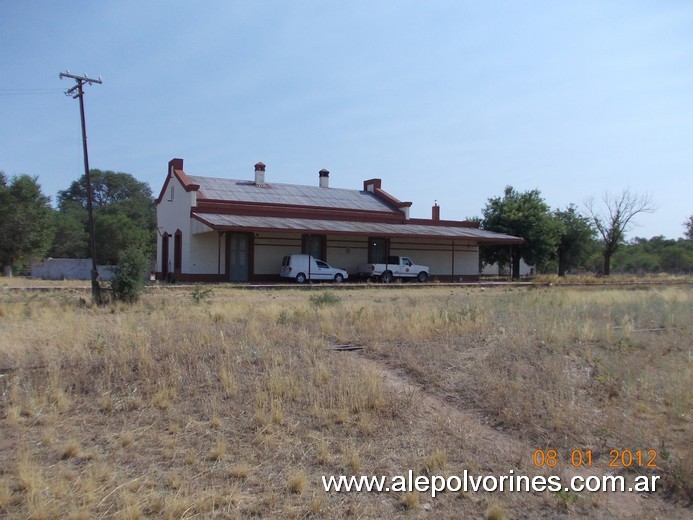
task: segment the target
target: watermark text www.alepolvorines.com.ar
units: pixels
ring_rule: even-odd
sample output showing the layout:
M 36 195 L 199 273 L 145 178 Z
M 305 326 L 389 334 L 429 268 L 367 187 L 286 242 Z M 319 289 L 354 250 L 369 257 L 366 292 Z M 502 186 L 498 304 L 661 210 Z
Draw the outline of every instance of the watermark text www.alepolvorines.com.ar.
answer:
M 557 475 L 539 476 L 516 475 L 512 469 L 505 475 L 474 475 L 464 470 L 461 476 L 415 475 L 410 469 L 406 475 L 386 476 L 369 475 L 351 476 L 342 475 L 322 476 L 322 484 L 326 492 L 413 492 L 430 493 L 434 499 L 438 493 L 449 492 L 577 492 L 656 492 L 659 475 L 638 475 L 627 478 L 621 475 L 607 475 L 573 476 L 566 483 Z

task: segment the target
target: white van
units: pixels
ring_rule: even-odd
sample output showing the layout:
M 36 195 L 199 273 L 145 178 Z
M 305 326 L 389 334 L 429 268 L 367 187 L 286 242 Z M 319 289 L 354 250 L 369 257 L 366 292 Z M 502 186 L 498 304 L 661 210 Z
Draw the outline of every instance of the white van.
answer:
M 309 255 L 305 254 L 294 254 L 284 256 L 280 273 L 281 278 L 289 278 L 293 279 L 298 283 L 303 283 L 308 280 L 329 280 L 339 283 L 348 278 L 348 274 L 345 270 L 329 266 L 328 264 Z

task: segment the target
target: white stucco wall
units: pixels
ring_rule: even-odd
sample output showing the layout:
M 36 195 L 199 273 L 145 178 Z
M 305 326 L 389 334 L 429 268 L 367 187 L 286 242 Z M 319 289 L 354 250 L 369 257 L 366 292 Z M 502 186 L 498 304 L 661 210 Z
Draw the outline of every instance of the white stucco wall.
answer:
M 285 255 L 301 253 L 302 243 L 302 234 L 262 233 L 256 233 L 254 239 L 255 246 L 254 273 L 260 275 L 273 275 L 279 273 L 282 259 Z M 348 237 L 340 235 L 328 235 L 326 256 L 323 260 L 333 266 L 345 269 L 350 273 L 356 273 L 358 265 L 367 261 L 367 236 L 359 237 Z
M 194 233 L 190 236 L 189 243 L 189 262 L 182 272 L 192 274 L 224 274 L 225 270 L 225 252 L 226 246 L 225 238 L 222 234 L 220 242 L 219 235 L 216 231 L 212 231 L 204 233 Z M 194 227 L 203 226 L 208 229 L 207 227 L 197 221 L 193 220 L 191 225 Z
M 367 263 L 368 257 L 368 236 L 352 236 L 334 235 L 327 237 L 327 253 L 325 261 L 332 266 L 344 269 L 351 275 L 357 273 L 359 264 Z
M 168 182 L 161 201 L 157 206 L 157 226 L 158 230 L 157 245 L 157 257 L 156 270 L 161 272 L 162 244 L 162 233 L 170 234 L 168 256 L 170 264 L 170 271 L 173 272 L 174 252 L 174 237 L 176 230 L 180 229 L 182 233 L 181 268 L 182 272 L 188 272 L 190 264 L 190 228 L 191 224 L 190 209 L 195 204 L 196 192 L 187 192 L 175 176 L 171 176 Z
M 417 263 L 430 266 L 432 276 L 438 275 L 449 276 L 453 273 L 453 265 L 452 240 L 423 240 L 419 242 L 412 240 L 406 241 L 391 239 L 391 255 L 407 256 Z M 255 233 L 254 273 L 258 275 L 276 275 L 279 271 L 283 255 L 301 253 L 301 234 L 263 233 Z M 368 261 L 368 236 L 327 235 L 327 252 L 325 260 L 329 264 L 346 270 L 351 274 L 356 274 L 359 265 Z M 478 275 L 479 254 L 477 245 L 455 240 L 454 261 L 454 276 Z
M 257 275 L 279 275 L 282 260 L 285 255 L 301 253 L 301 234 L 296 234 L 292 235 L 279 233 L 256 233 L 254 239 L 255 250 L 254 259 L 254 273 Z
M 410 257 L 414 262 L 431 267 L 431 276 L 439 275 L 448 276 L 453 275 L 453 264 L 452 241 L 427 239 L 419 242 L 412 240 L 405 241 L 392 239 L 390 254 Z M 260 275 L 273 275 L 279 272 L 283 255 L 301 253 L 301 234 L 255 233 L 254 273 Z M 327 243 L 326 262 L 333 266 L 347 270 L 350 274 L 356 274 L 359 265 L 368 261 L 368 236 L 327 235 Z M 454 276 L 478 275 L 479 254 L 477 245 L 467 242 L 455 241 L 454 258 Z

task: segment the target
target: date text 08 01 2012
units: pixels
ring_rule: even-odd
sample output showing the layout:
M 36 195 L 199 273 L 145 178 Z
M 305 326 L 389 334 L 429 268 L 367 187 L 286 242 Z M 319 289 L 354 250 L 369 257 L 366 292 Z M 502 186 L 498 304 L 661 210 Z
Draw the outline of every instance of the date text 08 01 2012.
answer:
M 609 467 L 639 467 L 652 468 L 656 467 L 657 451 L 653 449 L 647 450 L 630 450 L 626 449 L 622 450 L 613 449 L 609 451 Z M 542 450 L 534 450 L 532 458 L 533 464 L 537 467 L 554 467 L 563 461 L 557 450 L 552 449 Z M 575 449 L 571 451 L 569 456 L 565 458 L 565 462 L 574 467 L 592 467 L 592 450 L 585 450 Z

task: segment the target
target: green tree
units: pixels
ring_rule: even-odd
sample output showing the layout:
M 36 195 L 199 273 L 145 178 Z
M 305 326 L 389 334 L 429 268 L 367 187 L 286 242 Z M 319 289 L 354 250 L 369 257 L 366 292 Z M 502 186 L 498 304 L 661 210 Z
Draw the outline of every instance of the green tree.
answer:
M 137 180 L 131 174 L 127 173 L 90 169 L 90 179 L 92 187 L 92 202 L 94 207 L 108 206 L 117 203 L 130 203 L 134 201 L 136 205 L 146 202 L 152 202 L 152 193 L 148 184 Z M 78 180 L 73 182 L 68 189 L 58 192 L 58 202 L 60 207 L 67 201 L 74 201 L 78 203 L 85 209 L 87 208 L 87 191 L 86 178 L 83 174 Z
M 136 179 L 131 174 L 94 169 L 90 170 L 97 256 L 99 263 L 117 264 L 119 252 L 134 245 L 150 258 L 154 254 L 156 241 L 156 220 L 155 205 L 149 185 Z M 58 235 L 64 239 L 60 242 L 54 241 L 52 251 L 53 256 L 88 257 L 87 191 L 85 175 L 73 182 L 68 189 L 59 192 L 58 197 L 59 216 L 58 221 Z
M 524 244 L 512 246 L 512 256 L 505 246 L 496 246 L 484 248 L 481 253 L 483 262 L 488 264 L 497 262 L 504 265 L 512 261 L 512 275 L 515 280 L 519 278 L 520 258 L 524 259 L 525 263 L 539 267 L 548 262 L 555 253 L 562 227 L 561 222 L 551 216 L 548 206 L 541 197 L 539 190 L 533 190 L 521 193 L 510 186 L 506 186 L 503 197 L 490 198 L 483 211 L 483 229 L 507 234 L 523 238 Z
M 151 257 L 153 252 L 151 241 L 155 239 L 151 231 L 138 225 L 137 221 L 124 212 L 116 211 L 108 211 L 114 208 L 104 208 L 97 211 L 95 217 L 95 234 L 97 238 L 97 256 L 105 263 L 116 263 L 120 252 L 127 248 L 133 247 L 141 251 L 147 256 Z
M 555 210 L 554 217 L 562 223 L 557 249 L 558 271 L 558 276 L 565 276 L 566 271 L 584 264 L 594 248 L 594 238 L 596 234 L 596 230 L 592 227 L 590 218 L 582 215 L 578 212 L 576 206 L 571 204 L 564 210 Z
M 685 239 L 667 239 L 663 236 L 656 236 L 649 239 L 637 237 L 631 241 L 622 245 L 612 258 L 612 271 L 632 273 L 651 272 L 686 273 L 693 271 L 693 242 Z
M 71 201 L 63 204 L 62 208 L 55 215 L 55 236 L 50 251 L 50 256 L 57 258 L 85 258 L 89 257 L 89 241 L 87 213 L 77 202 Z
M 588 201 L 586 205 L 591 218 L 600 236 L 602 245 L 602 253 L 604 261 L 603 268 L 603 275 L 609 276 L 611 269 L 611 258 L 618 248 L 624 241 L 625 233 L 629 230 L 634 218 L 640 213 L 652 213 L 655 209 L 650 196 L 633 194 L 626 188 L 620 195 L 612 195 L 605 193 L 602 198 L 603 207 L 601 211 L 595 208 L 593 200 Z
M 689 273 L 693 271 L 693 245 L 690 241 L 679 239 L 676 243 L 671 245 L 661 252 L 660 257 L 660 264 L 663 270 L 672 273 Z
M 693 240 L 693 215 L 692 215 L 684 222 L 684 226 L 686 229 L 684 235 L 688 240 Z
M 32 177 L 25 174 L 13 177 L 9 182 L 5 174 L 0 171 L 0 260 L 2 260 L 4 275 L 12 276 L 12 266 L 26 264 L 34 257 L 43 257 L 49 248 L 53 235 L 53 210 L 50 205 L 50 199 L 42 193 L 37 177 Z

